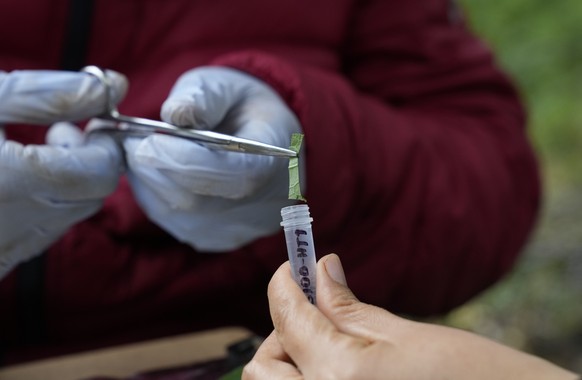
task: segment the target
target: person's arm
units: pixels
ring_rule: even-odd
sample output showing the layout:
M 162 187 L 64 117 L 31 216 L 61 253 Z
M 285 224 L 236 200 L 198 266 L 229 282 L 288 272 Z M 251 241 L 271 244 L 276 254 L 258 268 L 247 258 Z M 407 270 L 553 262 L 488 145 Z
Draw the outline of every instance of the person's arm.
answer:
M 457 329 L 406 320 L 377 307 L 359 302 L 347 286 L 339 258 L 335 255 L 327 255 L 318 262 L 317 273 L 317 307 L 310 304 L 292 278 L 288 262 L 281 266 L 270 281 L 268 293 L 271 315 L 275 330 L 264 342 L 250 363 L 245 367 L 242 378 L 246 380 L 290 378 L 313 379 L 329 378 L 342 379 L 375 379 L 488 380 L 492 379 L 507 380 L 521 379 L 536 380 L 579 380 L 575 374 L 537 357 L 518 351 L 477 335 Z
M 497 280 L 511 268 L 531 230 L 538 212 L 540 189 L 537 164 L 525 128 L 524 112 L 515 89 L 497 67 L 489 50 L 469 32 L 463 23 L 449 18 L 449 0 L 400 2 L 375 0 L 358 2 L 346 33 L 336 67 L 310 64 L 282 53 L 275 56 L 259 51 L 243 51 L 219 58 L 213 63 L 237 68 L 260 78 L 276 89 L 298 116 L 305 135 L 303 155 L 306 161 L 306 196 L 315 221 L 314 232 L 318 250 L 340 252 L 349 269 L 347 275 L 354 289 L 365 301 L 415 315 L 442 313 L 464 302 Z M 260 259 L 275 270 L 279 257 L 266 255 Z M 371 285 L 369 278 L 379 279 Z

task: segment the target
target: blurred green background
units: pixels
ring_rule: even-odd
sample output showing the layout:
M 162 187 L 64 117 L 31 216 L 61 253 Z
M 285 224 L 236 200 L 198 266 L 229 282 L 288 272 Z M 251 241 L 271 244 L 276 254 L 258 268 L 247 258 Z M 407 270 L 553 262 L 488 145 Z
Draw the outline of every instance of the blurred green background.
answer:
M 544 183 L 544 202 L 537 228 L 514 271 L 499 283 L 464 306 L 447 315 L 442 322 L 477 332 L 512 346 L 544 357 L 568 368 L 582 373 L 582 0 L 511 0 L 501 1 L 479 0 L 458 0 L 473 30 L 485 40 L 496 53 L 500 65 L 512 75 L 522 92 L 529 111 L 530 134 L 540 158 Z

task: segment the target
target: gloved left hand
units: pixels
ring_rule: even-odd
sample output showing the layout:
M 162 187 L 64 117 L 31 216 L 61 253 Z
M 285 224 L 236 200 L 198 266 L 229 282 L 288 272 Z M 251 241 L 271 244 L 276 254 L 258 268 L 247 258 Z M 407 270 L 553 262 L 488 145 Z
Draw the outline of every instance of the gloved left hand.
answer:
M 121 150 L 113 139 L 101 134 L 91 135 L 89 141 L 85 141 L 83 133 L 76 127 L 68 123 L 57 123 L 49 131 L 47 145 L 30 145 L 24 146 L 14 141 L 0 139 L 0 279 L 19 263 L 39 254 L 62 235 L 74 224 L 86 218 L 99 210 L 105 197 L 114 191 L 123 167 Z
M 47 133 L 47 145 L 24 145 L 6 139 L 0 124 L 0 279 L 18 264 L 40 254 L 74 224 L 96 212 L 100 208 L 104 198 L 114 190 L 123 168 L 122 153 L 116 142 L 107 136 L 96 134 L 87 139 L 77 127 L 67 123 L 56 123 Z M 80 120 L 90 118 L 103 112 L 107 95 L 106 90 L 96 78 L 85 73 L 41 70 L 25 70 L 6 73 L 0 71 L 0 123 L 18 123 L 49 125 L 62 120 Z M 115 105 L 123 98 L 127 89 L 127 79 L 117 72 L 108 71 Z M 101 123 L 98 119 L 91 123 Z
M 150 218 L 179 240 L 187 243 L 201 251 L 214 252 L 226 251 L 238 248 L 260 237 L 269 235 L 280 229 L 280 209 L 291 203 L 288 199 L 288 159 L 242 153 L 211 150 L 186 139 L 165 135 L 152 135 L 143 139 L 129 138 L 124 142 L 128 167 L 128 177 L 137 200 Z M 213 130 L 282 147 L 289 147 L 291 133 L 302 133 L 298 119 L 276 92 L 263 82 L 251 76 L 232 69 L 220 67 L 203 67 L 188 71 L 177 81 L 170 95 L 163 105 L 161 115 L 163 120 L 176 125 Z
M 78 72 L 51 70 L 17 70 L 10 72 L 0 71 L 0 123 L 19 123 L 47 125 L 60 121 L 80 121 L 101 114 L 105 109 L 106 89 L 95 77 L 86 73 Z M 125 95 L 128 85 L 126 76 L 111 70 L 107 70 L 107 76 L 110 81 L 114 104 L 119 103 Z

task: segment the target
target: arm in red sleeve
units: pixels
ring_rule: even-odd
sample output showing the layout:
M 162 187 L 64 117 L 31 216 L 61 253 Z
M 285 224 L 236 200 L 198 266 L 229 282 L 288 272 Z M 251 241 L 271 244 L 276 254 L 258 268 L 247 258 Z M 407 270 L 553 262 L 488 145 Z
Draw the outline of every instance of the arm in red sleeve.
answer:
M 464 302 L 497 280 L 510 269 L 531 231 L 538 210 L 540 191 L 537 163 L 526 134 L 524 113 L 516 91 L 496 66 L 489 50 L 470 33 L 462 22 L 453 18 L 448 2 L 443 0 L 379 1 L 364 2 L 356 9 L 342 51 L 342 72 L 315 67 L 254 51 L 242 52 L 219 58 L 215 63 L 238 68 L 261 78 L 277 89 L 299 116 L 305 133 L 305 155 L 307 162 L 307 197 L 314 220 L 314 232 L 319 256 L 334 251 L 342 257 L 350 286 L 365 301 L 391 308 L 395 311 L 421 315 L 444 312 Z

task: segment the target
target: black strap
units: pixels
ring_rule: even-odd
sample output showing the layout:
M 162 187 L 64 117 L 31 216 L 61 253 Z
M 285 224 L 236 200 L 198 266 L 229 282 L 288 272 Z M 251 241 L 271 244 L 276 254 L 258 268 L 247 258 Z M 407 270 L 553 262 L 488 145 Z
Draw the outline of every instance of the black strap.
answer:
M 94 0 L 69 0 L 69 13 L 65 32 L 63 50 L 60 67 L 64 70 L 71 70 L 76 71 L 85 66 L 92 23 L 92 18 L 94 6 Z
M 16 272 L 16 299 L 18 331 L 22 333 L 22 338 L 21 343 L 26 344 L 34 343 L 44 338 L 46 333 L 44 313 L 45 311 L 44 290 L 44 282 L 45 256 L 41 255 L 23 263 L 18 268 Z

